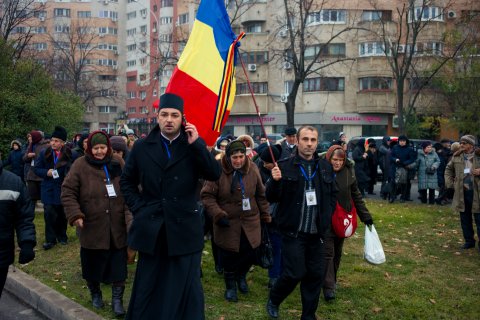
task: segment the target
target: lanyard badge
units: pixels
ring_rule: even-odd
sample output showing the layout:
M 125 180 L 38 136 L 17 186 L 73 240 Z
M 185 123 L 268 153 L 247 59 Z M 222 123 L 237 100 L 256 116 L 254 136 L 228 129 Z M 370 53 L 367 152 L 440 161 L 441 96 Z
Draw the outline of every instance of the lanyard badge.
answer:
M 114 186 L 111 182 L 110 179 L 108 171 L 106 165 L 103 166 L 105 167 L 103 167 L 106 174 L 106 178 L 107 182 L 106 187 L 108 195 L 110 198 L 114 198 L 117 197 Z

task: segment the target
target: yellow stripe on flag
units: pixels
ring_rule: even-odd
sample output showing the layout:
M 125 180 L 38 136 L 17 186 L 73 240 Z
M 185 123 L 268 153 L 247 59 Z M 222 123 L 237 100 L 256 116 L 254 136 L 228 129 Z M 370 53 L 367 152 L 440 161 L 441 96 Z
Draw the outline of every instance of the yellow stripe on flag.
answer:
M 221 57 L 217 49 L 212 28 L 208 25 L 196 20 L 186 46 L 177 64 L 178 68 L 196 80 L 204 85 L 217 95 L 222 83 L 222 75 L 225 63 Z

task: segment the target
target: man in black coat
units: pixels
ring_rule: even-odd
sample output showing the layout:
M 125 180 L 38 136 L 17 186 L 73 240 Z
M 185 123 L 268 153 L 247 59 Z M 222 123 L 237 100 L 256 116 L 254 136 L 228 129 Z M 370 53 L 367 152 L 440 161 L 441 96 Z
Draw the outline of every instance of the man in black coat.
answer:
M 298 141 L 297 150 L 294 156 L 279 161 L 277 166 L 272 169 L 272 178 L 267 181 L 266 194 L 268 202 L 277 202 L 276 223 L 282 238 L 282 255 L 283 269 L 280 277 L 272 287 L 267 304 L 267 311 L 270 317 L 277 318 L 279 306 L 283 301 L 295 288 L 300 281 L 301 285 L 302 313 L 301 319 L 308 320 L 316 319 L 315 314 L 317 308 L 325 271 L 325 254 L 324 239 L 326 231 L 331 224 L 332 215 L 335 207 L 337 191 L 332 165 L 323 159 L 319 159 L 316 150 L 318 142 L 318 132 L 316 128 L 309 126 L 303 126 L 298 131 L 297 135 Z
M 200 265 L 203 246 L 203 228 L 202 219 L 199 213 L 195 193 L 198 179 L 217 180 L 221 173 L 220 165 L 208 151 L 205 143 L 198 135 L 196 127 L 182 119 L 183 113 L 183 99 L 175 94 L 167 93 L 160 97 L 158 116 L 158 124 L 145 139 L 137 140 L 126 163 L 121 179 L 121 191 L 134 217 L 128 236 L 128 245 L 139 252 L 139 258 L 131 298 L 126 319 L 204 319 L 204 299 L 200 276 Z
M 35 255 L 33 249 L 36 244 L 35 227 L 33 222 L 34 216 L 34 208 L 25 185 L 21 179 L 13 173 L 3 170 L 2 162 L 0 160 L 0 298 L 6 281 L 9 265 L 14 262 L 14 252 L 15 248 L 14 241 L 14 234 L 17 233 L 17 242 L 20 248 L 19 263 L 24 264 L 29 262 L 34 259 Z

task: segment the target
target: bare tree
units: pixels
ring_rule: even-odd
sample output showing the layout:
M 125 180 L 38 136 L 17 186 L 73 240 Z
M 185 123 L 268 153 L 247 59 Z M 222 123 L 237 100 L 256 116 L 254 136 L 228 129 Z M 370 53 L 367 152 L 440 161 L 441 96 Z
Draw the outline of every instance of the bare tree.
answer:
M 29 22 L 34 13 L 35 9 L 39 9 L 45 5 L 37 3 L 33 0 L 2 0 L 0 6 L 0 32 L 1 36 L 6 42 L 11 41 L 15 42 L 12 59 L 18 59 L 22 54 L 29 43 L 33 35 L 33 30 Z
M 283 6 L 284 14 L 278 15 L 276 23 L 277 27 L 273 32 L 275 39 L 269 44 L 271 55 L 270 59 L 281 63 L 286 62 L 290 63 L 294 76 L 293 82 L 285 105 L 287 117 L 287 126 L 294 126 L 294 120 L 296 100 L 300 87 L 307 78 L 313 75 L 322 75 L 325 69 L 339 63 L 351 63 L 356 60 L 347 56 L 343 46 L 343 52 L 332 54 L 328 52 L 331 45 L 338 42 L 345 42 L 345 38 L 350 31 L 362 29 L 348 24 L 345 10 L 332 10 L 330 18 L 346 22 L 341 24 L 323 24 L 315 25 L 319 23 L 323 8 L 327 6 L 328 0 L 283 0 Z
M 416 113 L 416 105 L 421 96 L 422 90 L 430 86 L 433 80 L 448 61 L 454 59 L 462 48 L 467 38 L 466 36 L 452 47 L 446 48 L 444 44 L 444 32 L 431 32 L 435 24 L 442 23 L 452 5 L 451 1 L 442 7 L 436 6 L 434 1 L 428 0 L 413 0 L 399 1 L 393 8 L 391 19 L 386 19 L 381 15 L 385 13 L 385 9 L 393 7 L 390 1 L 372 0 L 370 2 L 375 13 L 380 27 L 369 30 L 383 43 L 384 53 L 392 72 L 396 88 L 396 104 L 398 119 L 399 134 L 405 133 L 405 120 Z M 433 33 L 438 38 L 432 41 Z
M 87 19 L 73 21 L 70 25 L 58 26 L 64 29 L 49 35 L 51 44 L 53 45 L 53 52 L 50 63 L 47 64 L 47 68 L 53 73 L 56 87 L 60 90 L 67 90 L 73 92 L 81 98 L 84 105 L 92 105 L 95 98 L 107 96 L 108 91 L 115 88 L 116 67 L 115 60 L 100 52 L 104 51 L 111 53 L 114 48 L 99 48 L 99 36 L 96 28 L 92 27 L 92 23 Z M 105 72 L 104 68 L 111 68 L 112 72 L 106 72 L 111 74 L 111 79 L 103 79 L 101 82 L 98 77 Z M 98 65 L 98 61 L 105 61 L 102 65 Z

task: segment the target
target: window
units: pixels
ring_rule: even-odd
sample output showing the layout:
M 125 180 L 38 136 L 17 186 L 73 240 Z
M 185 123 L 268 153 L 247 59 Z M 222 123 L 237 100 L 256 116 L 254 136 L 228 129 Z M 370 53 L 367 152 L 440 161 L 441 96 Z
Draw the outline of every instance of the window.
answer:
M 39 34 L 43 34 L 47 33 L 47 29 L 46 27 L 38 26 L 40 27 L 35 27 L 33 28 L 33 32 Z
M 109 81 L 116 82 L 117 80 L 117 76 L 115 75 L 99 75 L 98 78 L 99 81 Z
M 140 65 L 145 65 L 146 61 L 146 58 L 144 57 L 140 58 L 139 61 Z
M 70 13 L 71 11 L 70 9 L 56 8 L 54 10 L 54 16 L 57 17 L 70 17 Z
M 118 50 L 118 46 L 116 44 L 100 43 L 99 45 L 98 43 L 97 49 L 102 50 Z
M 102 113 L 116 113 L 117 111 L 117 106 L 99 106 L 98 109 L 99 107 L 99 112 Z
M 146 18 L 147 16 L 147 9 L 141 9 L 140 12 L 140 14 L 142 18 Z
M 131 114 L 136 113 L 136 108 L 134 107 L 129 107 L 128 109 L 128 113 Z
M 135 82 L 136 80 L 136 76 L 128 76 L 127 78 L 127 82 Z
M 173 0 L 161 0 L 161 5 L 162 9 L 164 7 L 172 7 L 173 5 Z
M 159 37 L 160 41 L 165 42 L 172 42 L 172 34 L 161 34 Z
M 132 67 L 136 65 L 136 60 L 129 60 L 126 62 L 127 66 L 128 67 Z
M 33 45 L 34 49 L 40 51 L 47 50 L 47 43 L 34 43 Z
M 127 99 L 135 99 L 136 97 L 136 92 L 134 91 L 130 91 L 128 92 L 127 93 Z
M 140 32 L 143 33 L 147 33 L 147 25 L 144 25 L 140 26 Z
M 367 10 L 363 11 L 361 20 L 364 21 L 392 21 L 392 11 L 384 11 L 376 10 L 368 11 L 370 10 Z
M 436 55 L 441 56 L 443 53 L 443 43 L 437 42 L 427 42 L 425 43 L 417 43 L 414 48 L 414 55 Z
M 55 25 L 55 32 L 58 33 L 69 33 L 70 31 L 70 27 L 67 25 Z
M 310 13 L 308 17 L 307 18 L 307 25 L 316 24 L 342 24 L 346 23 L 346 11 L 344 10 L 321 10 L 321 11 Z
M 261 33 L 262 31 L 262 23 L 255 22 L 253 23 L 245 23 L 244 28 L 246 33 Z
M 132 11 L 132 12 L 127 13 L 127 20 L 130 20 L 136 18 L 136 11 Z
M 136 28 L 131 28 L 133 29 L 127 29 L 127 36 L 134 36 L 136 33 Z
M 344 91 L 344 78 L 328 77 L 317 77 L 313 78 L 305 79 L 303 86 L 303 92 L 326 91 Z
M 85 112 L 90 113 L 94 112 L 93 111 L 93 107 L 91 106 L 85 106 Z
M 386 50 L 383 42 L 367 42 L 365 43 L 360 43 L 359 46 L 359 55 L 360 57 L 371 56 L 385 56 L 385 52 L 389 53 L 390 49 L 388 47 Z
M 161 17 L 160 20 L 160 25 L 162 25 L 171 24 L 173 20 L 172 17 Z
M 322 57 L 340 57 L 345 56 L 346 52 L 346 47 L 344 43 L 341 43 L 337 44 L 322 44 L 311 46 L 306 47 L 305 52 L 305 59 L 313 59 L 320 53 L 321 58 Z
M 443 10 L 442 8 L 433 6 L 427 6 L 423 7 L 415 7 L 409 15 L 408 20 L 409 22 L 418 21 L 438 21 L 442 22 L 444 21 Z
M 184 13 L 186 14 L 182 14 L 178 16 L 178 25 L 188 24 L 189 22 L 189 13 Z
M 148 110 L 146 106 L 141 106 L 140 109 L 140 113 L 144 114 L 148 114 Z
M 439 90 L 441 89 L 439 83 L 434 83 L 436 82 L 432 79 L 428 80 L 430 79 L 423 77 L 417 77 L 409 80 L 409 85 L 411 90 L 423 90 L 421 89 Z
M 136 44 L 134 43 L 135 44 L 131 44 L 127 46 L 127 51 L 135 51 L 136 49 Z
M 242 58 L 243 61 L 247 64 L 264 64 L 268 63 L 268 51 L 255 51 L 253 52 L 245 52 L 241 54 Z
M 80 18 L 91 18 L 91 11 L 78 11 L 77 13 L 77 17 Z
M 146 91 L 140 91 L 140 97 L 142 100 L 146 99 Z
M 390 78 L 376 77 L 364 77 L 366 78 L 361 78 L 359 79 L 359 83 L 360 91 L 366 91 L 370 90 L 375 91 L 388 91 L 392 89 L 392 79 Z
M 101 90 L 100 91 L 100 96 L 105 97 L 114 97 L 118 96 L 118 91 L 115 90 L 103 89 Z
M 103 66 L 115 66 L 117 65 L 117 61 L 112 59 L 99 59 L 98 61 L 98 65 Z
M 100 123 L 99 126 L 99 130 L 104 131 L 108 133 L 114 133 L 115 127 L 115 123 Z
M 39 11 L 34 11 L 33 15 L 34 15 L 35 18 L 46 18 L 47 16 L 47 12 L 44 10 L 37 10 Z
M 266 82 L 251 82 L 252 89 L 254 93 L 259 94 L 266 94 L 268 91 L 268 83 Z M 236 94 L 250 94 L 249 88 L 247 83 L 238 83 L 237 86 L 236 90 Z

